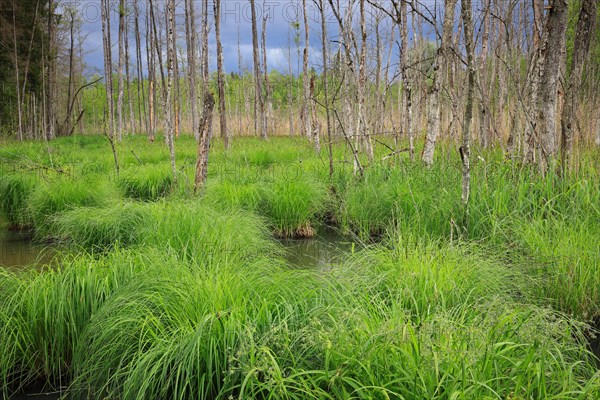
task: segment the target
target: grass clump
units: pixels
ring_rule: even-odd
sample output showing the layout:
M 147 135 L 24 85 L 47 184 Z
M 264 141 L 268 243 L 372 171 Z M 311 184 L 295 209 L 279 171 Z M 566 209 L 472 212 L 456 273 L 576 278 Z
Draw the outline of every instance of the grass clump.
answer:
M 139 232 L 150 216 L 149 208 L 141 204 L 132 202 L 123 202 L 110 207 L 79 207 L 62 212 L 55 216 L 49 229 L 53 238 L 63 242 L 72 244 L 90 250 L 106 250 L 117 244 L 121 246 L 131 246 L 141 242 Z
M 170 203 L 163 202 L 149 205 L 150 216 L 144 222 L 138 232 L 140 243 L 147 245 L 172 251 L 183 260 L 207 266 L 211 265 L 222 266 L 251 261 L 269 254 L 277 255 L 279 250 L 270 237 L 263 220 L 257 216 L 238 210 L 223 212 L 199 203 L 182 201 Z
M 311 237 L 315 235 L 315 230 L 320 218 L 327 209 L 330 201 L 327 189 L 324 185 L 317 181 L 305 178 L 291 179 L 285 176 L 275 180 L 268 194 L 266 214 L 269 222 L 273 225 L 275 234 L 282 237 Z
M 0 177 L 0 217 L 5 220 L 11 228 L 19 228 L 31 225 L 31 219 L 27 207 L 27 202 L 29 197 L 33 191 L 36 183 L 34 178 L 28 175 L 18 175 L 8 174 Z
M 47 236 L 49 228 L 52 223 L 52 218 L 60 212 L 84 206 L 98 206 L 104 204 L 108 201 L 109 191 L 103 183 L 93 181 L 73 180 L 66 178 L 62 178 L 51 182 L 46 182 L 38 185 L 28 201 L 28 209 L 32 216 L 37 237 L 43 237 Z
M 3 285 L 3 294 L 0 298 L 0 351 L 0 385 L 3 392 L 14 391 L 40 381 L 56 387 L 71 380 L 73 369 L 73 353 L 80 336 L 89 319 L 113 292 L 143 269 L 165 262 L 157 253 L 147 252 L 143 255 L 120 250 L 100 258 L 85 254 L 64 258 L 56 269 L 22 275 L 4 273 L 0 278 L 3 284 L 9 281 L 11 285 Z
M 169 169 L 162 166 L 141 166 L 123 172 L 122 176 L 117 181 L 118 186 L 124 196 L 137 200 L 146 201 L 155 201 L 171 192 L 174 184 L 172 173 Z

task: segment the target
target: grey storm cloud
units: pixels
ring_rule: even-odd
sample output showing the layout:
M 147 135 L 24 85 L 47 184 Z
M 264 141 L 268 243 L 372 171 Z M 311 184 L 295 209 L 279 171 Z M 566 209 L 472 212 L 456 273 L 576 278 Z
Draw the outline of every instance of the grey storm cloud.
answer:
M 266 18 L 267 63 L 270 69 L 288 70 L 288 61 L 291 54 L 294 71 L 297 67 L 297 47 L 293 37 L 296 33 L 292 26 L 296 22 L 302 23 L 302 1 L 256 1 L 256 9 L 260 35 L 263 18 Z M 249 0 L 227 0 L 222 2 L 221 39 L 223 44 L 225 68 L 227 72 L 238 71 L 238 46 L 244 68 L 250 68 L 252 64 L 251 13 Z M 76 9 L 82 21 L 82 34 L 84 38 L 85 61 L 88 67 L 88 74 L 101 73 L 103 66 L 101 14 L 99 0 L 73 1 L 62 2 L 58 12 L 67 7 Z M 320 45 L 320 14 L 312 0 L 307 0 L 307 6 L 311 40 L 309 51 L 311 64 L 317 64 Z M 185 29 L 184 0 L 176 0 L 176 16 L 180 57 L 185 57 Z M 112 0 L 111 5 L 111 31 L 113 54 L 116 55 L 117 46 L 119 5 L 117 0 Z M 214 56 L 215 52 L 214 23 L 212 11 L 213 3 L 209 1 L 209 57 L 212 68 L 215 64 Z M 138 22 L 140 27 L 142 46 L 145 44 L 147 0 L 137 1 L 139 13 Z M 154 6 L 159 30 L 164 30 L 164 0 L 154 0 Z M 130 32 L 133 30 L 133 20 L 136 16 L 134 0 L 127 0 L 125 5 Z M 330 36 L 337 31 L 337 23 L 333 15 L 328 15 L 326 19 Z M 196 29 L 200 29 L 200 13 L 203 1 L 195 0 L 196 18 Z M 303 26 L 299 26 L 299 45 L 303 48 Z M 128 38 L 131 47 L 135 46 L 135 36 L 131 33 Z M 146 52 L 142 51 L 143 65 L 146 66 Z

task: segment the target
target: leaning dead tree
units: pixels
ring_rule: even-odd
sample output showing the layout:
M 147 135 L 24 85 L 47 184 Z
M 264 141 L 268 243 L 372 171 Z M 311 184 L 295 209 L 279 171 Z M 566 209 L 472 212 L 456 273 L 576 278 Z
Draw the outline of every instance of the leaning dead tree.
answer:
M 227 126 L 226 104 L 225 99 L 225 79 L 223 69 L 223 52 L 220 34 L 221 0 L 214 0 L 215 35 L 217 51 L 217 79 L 219 99 L 219 112 L 221 136 L 223 138 L 225 149 L 229 149 L 229 144 L 230 138 Z
M 211 92 L 208 90 L 204 92 L 203 105 L 203 111 L 199 126 L 199 138 L 196 163 L 196 168 L 194 186 L 194 193 L 196 193 L 202 188 L 206 181 L 208 165 L 208 159 L 210 143 L 210 127 L 212 124 L 212 117 L 215 100 Z

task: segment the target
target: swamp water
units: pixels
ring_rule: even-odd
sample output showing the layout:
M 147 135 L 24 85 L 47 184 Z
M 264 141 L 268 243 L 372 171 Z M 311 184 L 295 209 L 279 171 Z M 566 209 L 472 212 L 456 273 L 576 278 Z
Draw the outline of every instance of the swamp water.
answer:
M 342 235 L 333 228 L 327 227 L 320 231 L 318 235 L 312 238 L 296 239 L 279 239 L 279 241 L 285 249 L 284 255 L 289 266 L 293 268 L 304 269 L 329 270 L 342 261 L 344 256 L 352 252 L 356 245 L 347 237 Z
M 343 256 L 354 250 L 354 244 L 344 236 L 332 228 L 325 228 L 318 236 L 308 239 L 280 239 L 279 243 L 284 247 L 284 255 L 288 264 L 292 268 L 305 269 L 328 270 L 343 260 Z M 0 228 L 0 267 L 12 271 L 19 272 L 34 268 L 41 268 L 50 263 L 57 254 L 57 246 L 35 243 L 32 239 L 32 235 L 26 232 L 10 231 Z M 23 400 L 27 399 L 46 400 L 56 400 L 60 398 L 62 393 L 54 391 L 48 392 L 43 388 L 28 388 L 25 393 L 14 394 L 10 400 Z
M 0 268 L 4 268 L 9 270 L 18 272 L 37 267 L 42 267 L 50 262 L 56 254 L 56 248 L 51 245 L 37 243 L 33 242 L 31 233 L 19 231 L 9 231 L 4 229 L 0 229 Z

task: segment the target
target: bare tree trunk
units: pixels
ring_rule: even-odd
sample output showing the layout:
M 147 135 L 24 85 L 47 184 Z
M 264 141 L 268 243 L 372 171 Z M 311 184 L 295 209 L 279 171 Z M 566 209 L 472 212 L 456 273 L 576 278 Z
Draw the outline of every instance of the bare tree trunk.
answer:
M 264 108 L 261 77 L 261 67 L 259 58 L 257 26 L 255 4 L 255 0 L 250 0 L 251 10 L 252 30 L 253 52 L 253 57 L 255 81 L 255 130 L 258 124 L 259 126 L 261 138 L 267 140 L 267 134 L 264 113 Z
M 114 109 L 112 83 L 112 64 L 111 45 L 110 22 L 110 6 L 108 0 L 102 0 L 101 7 L 102 27 L 103 37 L 104 59 L 105 84 L 106 90 L 106 110 L 108 115 L 106 123 L 108 126 L 108 135 L 112 141 L 115 139 L 114 124 Z
M 209 33 L 208 20 L 208 1 L 204 1 L 202 9 L 202 36 L 201 51 L 202 83 L 202 89 L 203 93 L 208 90 L 209 76 L 208 46 L 208 37 Z
M 68 55 L 69 63 L 68 72 L 67 95 L 65 106 L 66 116 L 63 124 L 58 124 L 57 129 L 57 136 L 66 136 L 71 131 L 72 109 L 71 103 L 74 92 L 74 41 L 74 35 L 75 15 L 73 10 L 68 10 L 69 16 L 69 57 Z
M 18 55 L 17 36 L 17 29 L 15 13 L 16 4 L 13 0 L 12 7 L 13 29 L 13 38 L 14 56 L 15 80 L 17 99 L 18 125 L 18 136 L 19 140 L 23 141 L 23 118 L 22 101 L 20 89 L 20 83 Z
M 405 130 L 408 134 L 409 144 L 409 152 L 410 160 L 414 161 L 414 134 L 412 116 L 413 112 L 412 99 L 412 83 L 409 75 L 408 62 L 408 43 L 407 2 L 402 0 L 402 5 L 400 9 L 401 16 L 400 20 L 401 26 L 401 52 L 400 56 L 401 70 L 403 85 L 404 118 L 403 125 Z
M 462 161 L 462 202 L 466 209 L 468 205 L 470 190 L 470 127 L 472 119 L 473 109 L 473 95 L 475 86 L 476 70 L 474 52 L 473 33 L 472 10 L 471 0 L 461 0 L 461 11 L 464 29 L 464 35 L 467 55 L 468 81 L 466 105 L 462 130 L 462 144 L 460 150 Z
M 561 154 L 563 171 L 567 171 L 570 167 L 570 160 L 572 156 L 573 148 L 573 139 L 574 133 L 573 124 L 578 108 L 579 93 L 581 85 L 584 64 L 588 53 L 594 29 L 598 2 L 597 0 L 583 0 L 576 29 L 570 75 L 566 88 L 566 100 L 562 111 L 561 126 Z
M 202 85 L 202 94 L 206 93 L 209 89 L 208 87 L 209 81 L 209 70 L 208 47 L 208 37 L 209 33 L 208 22 L 208 1 L 204 1 L 202 8 L 202 31 L 201 54 L 201 63 Z M 208 128 L 208 133 L 209 137 L 212 137 L 212 123 Z M 199 135 L 196 140 L 200 140 Z M 196 133 L 197 136 L 200 133 Z
M 293 76 L 292 61 L 291 38 L 291 30 L 288 30 L 288 68 L 289 80 L 287 90 L 288 117 L 289 119 L 289 135 L 290 137 L 294 136 L 294 124 L 293 101 L 292 91 L 293 81 Z
M 203 104 L 203 111 L 199 126 L 200 130 L 196 164 L 196 169 L 194 187 L 194 193 L 197 193 L 200 188 L 205 184 L 207 175 L 208 157 L 210 142 L 210 127 L 212 124 L 212 119 L 214 104 L 214 97 L 210 91 L 206 90 L 204 93 Z
M 305 136 L 309 139 L 311 138 L 311 126 L 309 108 L 310 95 L 309 93 L 310 87 L 308 66 L 309 36 L 308 14 L 306 0 L 302 0 L 303 13 L 304 31 L 303 69 L 302 77 L 303 85 L 303 99 L 301 113 L 301 119 L 303 126 Z
M 543 173 L 550 167 L 554 167 L 557 152 L 556 133 L 556 127 L 558 118 L 557 109 L 557 94 L 559 79 L 559 71 L 565 52 L 565 35 L 567 24 L 568 5 L 566 0 L 554 0 L 550 9 L 546 26 L 545 43 L 545 60 L 541 90 L 541 105 L 536 126 L 538 134 L 541 138 L 540 168 Z
M 166 10 L 168 20 L 167 33 L 167 67 L 168 73 L 167 80 L 165 113 L 166 127 L 166 139 L 169 149 L 173 178 L 175 183 L 177 180 L 177 172 L 175 160 L 174 137 L 174 131 L 172 117 L 172 108 L 171 104 L 172 100 L 172 90 L 174 70 L 173 68 L 174 64 L 175 49 L 174 36 L 175 0 L 168 0 Z
M 174 84 L 173 108 L 174 124 L 174 137 L 179 139 L 180 133 L 180 114 L 181 110 L 180 103 L 180 84 L 179 61 L 177 43 L 177 30 L 176 26 L 177 22 L 176 18 L 174 18 L 173 25 L 173 60 L 174 64 L 173 68 Z
M 333 140 L 331 130 L 330 110 L 328 86 L 329 85 L 328 78 L 328 48 L 326 24 L 326 14 L 325 10 L 326 4 L 324 0 L 319 0 L 319 5 L 321 21 L 322 56 L 323 60 L 323 68 L 322 72 L 323 86 L 324 101 L 326 121 L 326 126 L 329 157 L 329 176 L 331 180 L 334 172 L 333 151 Z
M 223 68 L 223 61 L 222 46 L 220 34 L 221 0 L 215 0 L 214 3 L 215 31 L 217 50 L 217 61 L 218 81 L 219 103 L 219 111 L 221 135 L 224 141 L 225 150 L 229 150 L 229 133 L 227 127 L 227 121 L 225 97 L 225 89 L 224 91 L 225 82 Z
M 314 74 L 311 74 L 309 92 L 311 102 L 309 106 L 311 115 L 311 134 L 313 143 L 315 147 L 315 151 L 317 155 L 320 155 L 321 150 L 320 137 L 320 124 L 317 118 L 315 103 L 314 94 L 315 77 Z
M 146 45 L 148 69 L 148 83 L 149 87 L 148 92 L 148 137 L 150 142 L 154 142 L 155 138 L 155 99 L 156 91 L 155 87 L 156 75 L 156 69 L 154 61 L 154 37 L 151 20 L 152 13 L 150 9 L 148 9 L 146 21 L 146 30 L 147 36 Z M 151 4 L 150 0 L 149 4 Z
M 266 33 L 266 22 L 269 17 L 268 13 L 263 16 L 261 38 L 262 45 L 263 65 L 263 70 L 265 93 L 265 124 L 267 127 L 267 132 L 270 125 L 272 132 L 274 129 L 274 117 L 273 112 L 272 93 L 272 89 L 269 80 L 267 60 Z M 265 5 L 262 9 L 266 10 Z
M 430 88 L 428 96 L 430 101 L 427 122 L 427 132 L 422 157 L 423 162 L 428 166 L 432 166 L 436 140 L 440 130 L 440 81 L 446 64 L 447 50 L 449 44 L 452 39 L 452 30 L 454 23 L 454 18 L 455 8 L 457 0 L 445 0 L 444 5 L 445 8 L 441 43 L 437 51 L 433 67 L 433 81 Z
M 46 140 L 52 140 L 55 136 L 55 121 L 54 100 L 56 72 L 56 46 L 55 17 L 54 13 L 55 9 L 55 0 L 48 0 L 48 38 L 47 61 L 46 94 L 45 92 L 46 102 L 45 106 L 46 110 Z
M 139 132 L 135 124 L 135 118 L 133 106 L 133 97 L 131 91 L 130 65 L 129 42 L 129 37 L 128 33 L 129 29 L 129 18 L 126 18 L 125 22 L 124 39 L 125 63 L 125 68 L 126 86 L 128 102 L 129 114 L 129 124 L 130 130 L 134 133 Z M 141 129 L 141 125 L 139 128 Z
M 153 65 L 157 66 L 160 73 L 161 83 L 161 90 L 163 105 L 166 101 L 166 88 L 167 84 L 166 83 L 163 65 L 162 48 L 159 42 L 161 35 L 157 29 L 156 18 L 153 5 L 153 0 L 148 0 L 148 2 L 150 13 L 150 20 L 152 32 L 152 36 L 154 40 L 153 46 L 155 53 L 158 62 Z M 154 121 L 154 126 L 156 129 L 156 112 L 155 110 Z M 167 22 L 168 24 L 168 17 L 166 17 Z M 155 101 L 156 104 L 156 98 Z
M 482 43 L 479 71 L 480 95 L 481 94 L 479 111 L 480 113 L 480 136 L 481 142 L 484 148 L 487 148 L 490 144 L 490 138 L 491 128 L 490 124 L 489 95 L 486 84 L 487 80 L 486 68 L 488 55 L 491 19 L 490 21 L 491 5 L 491 0 L 486 0 L 483 6 L 484 7 Z
M 533 56 L 533 67 L 531 75 L 531 84 L 529 106 L 527 110 L 527 124 L 525 133 L 523 146 L 524 152 L 523 156 L 526 163 L 530 163 L 534 161 L 535 157 L 535 150 L 539 147 L 540 143 L 539 135 L 536 130 L 536 120 L 540 107 L 539 102 L 541 81 L 544 70 L 546 51 L 545 53 L 546 40 L 543 39 L 545 30 L 543 19 L 543 12 L 544 0 L 533 0 L 534 24 L 533 45 L 534 49 Z
M 141 42 L 139 26 L 140 11 L 139 8 L 138 0 L 134 0 L 134 11 L 135 15 L 134 22 L 134 26 L 136 46 L 136 60 L 137 82 L 137 92 L 138 114 L 138 120 L 141 131 L 142 123 L 142 119 L 144 114 L 145 127 L 146 133 L 149 133 L 149 119 L 146 111 L 144 90 L 143 89 L 143 75 L 142 71 L 143 67 L 142 63 Z M 148 80 L 150 76 L 150 67 L 148 66 Z M 147 60 L 148 65 L 149 65 L 149 60 Z
M 194 0 L 185 0 L 186 14 L 185 12 L 186 35 L 187 54 L 188 66 L 189 95 L 192 130 L 196 137 L 198 134 L 198 119 L 197 112 L 196 83 L 196 37 Z
M 117 109 L 118 128 L 117 137 L 120 142 L 122 140 L 124 127 L 123 122 L 123 106 L 124 84 L 124 33 L 125 25 L 124 21 L 125 11 L 125 0 L 119 0 L 119 16 L 118 39 L 118 50 L 119 54 L 118 63 L 118 86 Z
M 362 140 L 364 144 L 369 162 L 373 162 L 374 158 L 374 152 L 370 135 L 368 131 L 368 127 L 365 108 L 366 90 L 367 81 L 366 72 L 366 46 L 367 36 L 366 29 L 365 0 L 360 0 L 359 4 L 360 8 L 360 19 L 361 47 L 359 61 L 358 94 L 358 108 L 359 128 L 358 130 L 362 137 Z
M 27 57 L 25 63 L 24 71 L 22 79 L 23 83 L 21 89 L 20 101 L 23 106 L 26 101 L 26 88 L 27 86 L 29 69 L 31 58 L 34 40 L 36 36 L 36 30 L 38 17 L 39 13 L 39 7 L 41 1 L 37 0 L 35 10 L 34 17 L 32 23 L 32 27 L 30 39 L 28 48 Z M 35 137 L 35 133 L 37 126 L 37 104 L 35 96 L 31 96 L 32 100 L 31 108 L 32 114 L 32 118 L 36 119 L 36 121 L 31 121 L 31 125 L 29 135 Z M 13 19 L 13 25 L 17 22 Z M 14 8 L 14 2 L 13 5 Z M 42 57 L 43 60 L 43 54 Z

